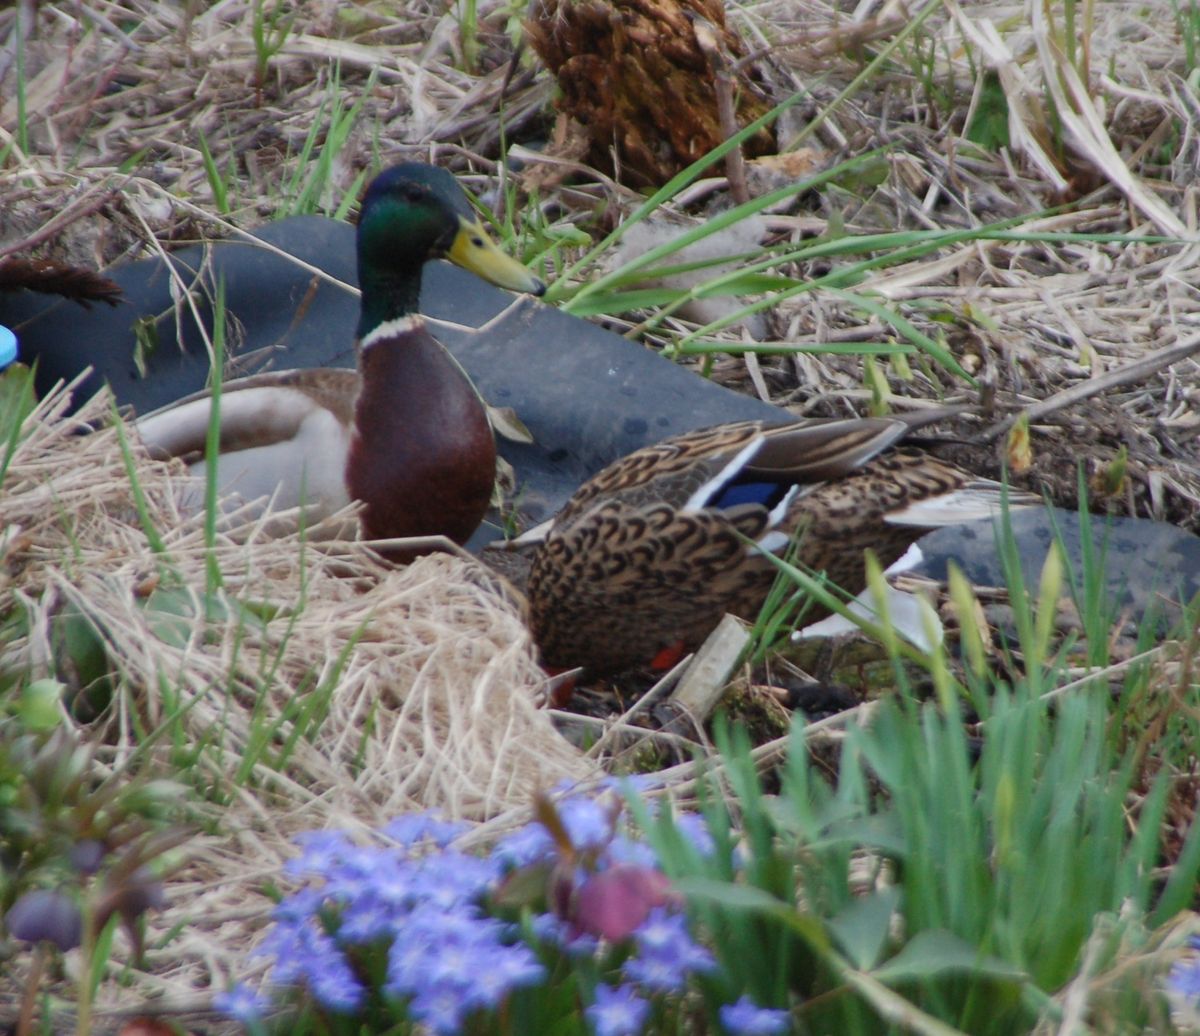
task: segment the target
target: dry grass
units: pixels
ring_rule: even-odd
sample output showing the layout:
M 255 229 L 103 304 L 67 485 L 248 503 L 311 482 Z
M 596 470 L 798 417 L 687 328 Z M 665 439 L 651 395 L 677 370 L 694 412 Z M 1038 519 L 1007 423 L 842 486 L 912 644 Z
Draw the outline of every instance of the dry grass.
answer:
M 1068 49 L 1061 24 L 1046 23 L 1037 5 L 947 4 L 890 53 L 891 65 L 858 82 L 866 55 L 893 44 L 911 20 L 889 4 L 853 19 L 820 2 L 795 6 L 768 0 L 731 9 L 731 20 L 758 52 L 759 72 L 778 98 L 803 89 L 809 98 L 786 115 L 781 140 L 802 139 L 820 163 L 887 146 L 886 179 L 872 192 L 826 192 L 816 212 L 774 214 L 773 234 L 798 239 L 838 221 L 850 232 L 964 227 L 1024 216 L 1023 232 L 1086 235 L 1072 240 L 967 241 L 872 275 L 869 285 L 927 333 L 941 338 L 982 383 L 977 400 L 1000 422 L 1030 404 L 1119 370 L 1200 331 L 1200 277 L 1196 239 L 1197 104 L 1171 0 L 1158 0 L 1133 12 L 1118 4 L 1079 8 L 1079 44 Z M 475 72 L 466 71 L 455 13 L 415 6 L 296 4 L 292 28 L 259 77 L 250 0 L 181 6 L 122 0 L 90 7 L 86 32 L 74 4 L 40 5 L 37 32 L 25 40 L 27 152 L 16 148 L 17 98 L 10 88 L 0 109 L 0 140 L 15 147 L 1 176 L 0 253 L 33 245 L 64 258 L 103 264 L 146 250 L 150 233 L 163 243 L 228 232 L 208 222 L 216 204 L 199 150 L 202 136 L 228 186 L 228 221 L 244 227 L 289 210 L 305 178 L 297 159 L 309 141 L 332 152 L 314 194 L 328 212 L 340 204 L 363 168 L 402 157 L 423 157 L 492 172 L 502 127 L 510 142 L 552 137 L 548 154 L 527 150 L 545 210 L 568 222 L 590 222 L 601 202 L 627 212 L 636 199 L 606 177 L 569 160 L 573 139 L 568 119 L 551 128 L 550 81 L 523 52 L 512 63 L 512 11 L 503 5 L 481 3 Z M 1036 431 L 1030 484 L 1071 505 L 1076 458 L 1099 472 L 1126 447 L 1130 476 L 1110 508 L 1200 526 L 1195 358 L 1177 359 L 1044 415 Z M 807 414 L 860 412 L 870 397 L 858 358 L 804 357 L 718 361 L 716 378 Z M 778 308 L 767 337 L 787 341 L 878 341 L 892 330 L 834 294 L 814 291 Z M 989 97 L 980 68 L 993 72 L 1009 114 L 1010 150 L 985 153 L 964 141 L 964 126 Z M 895 395 L 927 398 L 949 387 L 884 364 L 883 376 Z M 361 109 L 345 141 L 329 142 L 332 99 Z M 15 81 L 15 7 L 0 14 L 7 45 L 0 67 Z M 988 474 L 999 470 L 1000 453 L 985 443 L 964 459 Z M 1065 202 L 1071 211 L 1028 218 Z
M 451 555 L 428 556 L 402 570 L 387 566 L 357 542 L 306 545 L 298 536 L 267 538 L 259 524 L 219 538 L 214 547 L 223 587 L 206 594 L 207 551 L 202 521 L 182 517 L 177 508 L 180 472 L 170 465 L 138 458 L 135 471 L 153 527 L 161 531 L 165 551 L 155 554 L 137 512 L 116 427 L 79 438 L 78 431 L 107 413 L 110 402 L 99 397 L 72 418 L 64 417 L 65 393 L 43 400 L 5 478 L 0 614 L 24 613 L 30 633 L 0 648 L 0 670 L 29 669 L 40 677 L 70 670 L 69 656 L 53 629 L 66 608 L 80 614 L 105 646 L 118 693 L 102 729 L 104 766 L 119 769 L 152 744 L 139 766 L 170 775 L 181 763 L 171 744 L 197 746 L 191 776 L 213 791 L 222 838 L 200 840 L 194 859 L 172 884 L 169 908 L 153 922 L 158 934 L 183 921 L 183 935 L 164 952 L 170 975 L 147 979 L 196 990 L 234 971 L 270 906 L 260 888 L 288 856 L 296 833 L 333 827 L 375 828 L 404 813 L 427 808 L 481 822 L 526 807 L 537 790 L 599 774 L 556 730 L 538 702 L 545 681 L 520 613 L 490 573 L 476 562 Z M 262 624 L 250 609 L 278 612 Z M 307 724 L 308 708 L 316 708 L 320 723 Z M 171 710 L 161 688 L 173 688 Z
M 826 3 L 763 0 L 730 10 L 776 96 L 808 91 L 779 134 L 814 148 L 820 162 L 888 145 L 885 180 L 864 196 L 830 191 L 804 210 L 772 214 L 771 232 L 798 240 L 841 223 L 848 233 L 966 227 L 1072 205 L 1024 224 L 1024 231 L 1089 235 L 1055 240 L 971 240 L 875 274 L 869 284 L 927 333 L 940 336 L 982 384 L 978 395 L 953 388 L 992 415 L 998 434 L 1016 413 L 1040 401 L 1029 484 L 1071 504 L 1078 459 L 1098 472 L 1126 448 L 1130 473 L 1110 507 L 1200 529 L 1200 368 L 1187 343 L 1200 347 L 1200 248 L 1196 243 L 1200 110 L 1169 0 L 1079 8 L 1087 38 L 1074 71 L 1061 55 L 1060 27 L 1044 24 L 1041 5 L 945 2 L 924 27 L 930 62 L 902 42 L 891 67 L 857 83 L 865 43 L 885 48 L 912 19 L 891 2 L 852 14 Z M 114 429 L 81 439 L 50 399 L 5 483 L 0 532 L 10 530 L 0 613 L 16 600 L 35 619 L 29 639 L 5 645 L 3 662 L 29 661 L 39 675 L 53 667 L 51 619 L 67 603 L 82 611 L 111 646 L 122 694 L 107 732 L 110 766 L 137 750 L 135 730 L 177 721 L 194 734 L 220 729 L 225 752 L 201 755 L 213 783 L 229 792 L 219 837 L 203 841 L 155 930 L 181 923 L 181 933 L 135 988 L 182 1002 L 235 971 L 264 911 L 259 886 L 276 872 L 294 832 L 336 824 L 375 825 L 400 812 L 430 806 L 503 825 L 536 788 L 594 772 L 535 706 L 542 679 L 518 615 L 476 565 L 443 556 L 391 571 L 354 543 L 301 551 L 296 540 L 219 539 L 225 614 L 165 640 L 146 595 L 155 581 L 178 577 L 199 611 L 206 559 L 202 527 L 175 514 L 168 471 L 145 460 L 136 466 L 171 561 L 153 557 L 134 511 Z M 0 146 L 12 149 L 0 176 L 0 252 L 36 253 L 102 266 L 219 230 L 199 139 L 229 183 L 227 222 L 244 228 L 289 210 L 306 141 L 326 147 L 332 97 L 362 109 L 318 189 L 319 205 L 335 210 L 364 168 L 411 156 L 492 173 L 502 124 L 510 142 L 552 138 L 549 155 L 531 158 L 545 212 L 589 225 L 603 203 L 619 215 L 638 200 L 606 176 L 571 161 L 571 127 L 551 110 L 552 83 L 526 56 L 513 59 L 508 7 L 481 2 L 477 58 L 467 71 L 457 21 L 438 4 L 298 2 L 292 29 L 261 75 L 252 37 L 253 0 L 18 3 L 0 12 Z M 718 359 L 714 378 L 805 414 L 859 413 L 872 398 L 856 356 Z M 816 292 L 791 301 L 771 316 L 770 336 L 785 341 L 874 341 L 891 330 L 834 294 Z M 286 728 L 296 695 L 329 693 L 328 714 L 315 738 L 299 740 L 286 769 L 256 763 L 236 786 L 229 778 L 250 744 L 253 708 L 264 708 Z M 994 70 L 1010 113 L 1011 149 L 988 154 L 963 142 L 967 115 L 986 99 L 978 68 Z M 921 401 L 943 391 L 930 372 L 883 366 L 889 392 Z M 238 602 L 269 601 L 296 614 L 250 629 Z M 999 471 L 1003 436 L 975 444 L 970 461 L 985 474 Z M 168 718 L 154 689 L 161 678 L 185 690 L 188 710 Z M 19 49 L 25 70 L 23 126 L 14 87 Z M 1049 100 L 1063 119 L 1056 139 Z

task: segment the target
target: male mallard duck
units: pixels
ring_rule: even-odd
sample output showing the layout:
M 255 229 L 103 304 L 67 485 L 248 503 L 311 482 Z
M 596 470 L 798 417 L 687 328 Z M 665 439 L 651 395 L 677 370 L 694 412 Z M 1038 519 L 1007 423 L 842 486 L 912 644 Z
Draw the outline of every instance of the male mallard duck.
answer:
M 273 495 L 276 507 L 305 506 L 307 519 L 317 521 L 354 500 L 362 501 L 362 535 L 374 539 L 442 534 L 461 543 L 476 530 L 488 507 L 494 483 L 496 452 L 487 412 L 473 384 L 442 344 L 430 334 L 417 310 L 423 265 L 442 256 L 504 288 L 541 294 L 545 286 L 522 266 L 499 250 L 475 217 L 461 188 L 448 171 L 412 162 L 392 167 L 373 179 L 364 197 L 356 235 L 361 308 L 357 334 L 358 370 L 308 369 L 262 373 L 224 383 L 220 396 L 219 490 L 248 501 Z M 206 392 L 184 398 L 137 421 L 138 432 L 154 454 L 183 457 L 201 477 L 212 397 Z
M 765 553 L 781 554 L 799 533 L 798 560 L 853 594 L 865 588 L 863 550 L 872 548 L 886 567 L 928 530 L 992 514 L 1000 505 L 1001 484 L 977 478 L 916 448 L 890 448 L 917 428 L 953 411 L 937 411 L 919 416 L 839 420 L 801 420 L 775 426 L 756 421 L 722 425 L 684 434 L 638 450 L 612 464 L 583 484 L 543 532 L 527 533 L 526 542 L 544 536 L 534 554 L 527 587 L 533 633 L 548 667 L 583 667 L 595 674 L 610 674 L 663 661 L 698 647 L 727 611 L 753 621 L 778 572 Z M 1012 506 L 1041 502 L 1030 494 L 1011 491 Z M 813 603 L 807 622 L 828 614 Z

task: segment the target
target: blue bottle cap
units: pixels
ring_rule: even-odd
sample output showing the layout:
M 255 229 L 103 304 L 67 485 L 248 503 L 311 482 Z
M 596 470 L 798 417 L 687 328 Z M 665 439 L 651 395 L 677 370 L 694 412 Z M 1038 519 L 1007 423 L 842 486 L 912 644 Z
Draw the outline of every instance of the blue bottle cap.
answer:
M 0 325 L 0 371 L 11 363 L 17 358 L 17 340 L 15 334 L 7 327 Z

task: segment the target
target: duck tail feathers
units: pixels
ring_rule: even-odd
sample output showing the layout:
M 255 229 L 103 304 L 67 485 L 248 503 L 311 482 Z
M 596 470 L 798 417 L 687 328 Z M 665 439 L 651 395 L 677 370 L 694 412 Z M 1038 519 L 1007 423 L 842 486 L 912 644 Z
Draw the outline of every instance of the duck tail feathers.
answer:
M 889 512 L 884 519 L 888 524 L 932 529 L 944 526 L 962 524 L 999 515 L 1006 503 L 1010 511 L 1043 505 L 1040 496 L 1021 490 L 1005 487 L 1000 483 L 988 480 L 977 480 L 950 492 L 913 502 L 898 511 Z

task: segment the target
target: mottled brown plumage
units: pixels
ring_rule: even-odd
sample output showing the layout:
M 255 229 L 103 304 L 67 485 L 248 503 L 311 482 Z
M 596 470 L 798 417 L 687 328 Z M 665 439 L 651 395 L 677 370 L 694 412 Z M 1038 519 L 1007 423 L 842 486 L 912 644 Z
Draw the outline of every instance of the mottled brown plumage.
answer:
M 855 594 L 865 586 L 863 550 L 872 548 L 885 566 L 898 559 L 912 542 L 931 528 L 976 516 L 999 504 L 999 487 L 914 448 L 891 448 L 914 429 L 946 415 L 944 411 L 909 417 L 836 421 L 799 421 L 774 427 L 747 421 L 678 436 L 620 459 L 583 485 L 558 515 L 534 555 L 528 586 L 532 629 L 547 666 L 582 666 L 599 675 L 645 665 L 674 644 L 694 651 L 727 611 L 753 621 L 778 571 L 763 550 L 779 553 L 800 532 L 799 562 L 826 574 L 840 588 Z M 960 507 L 945 515 L 912 506 L 941 500 L 952 493 Z M 813 604 L 806 622 L 827 614 Z M 1013 494 L 1014 505 L 1033 501 L 1027 494 Z

